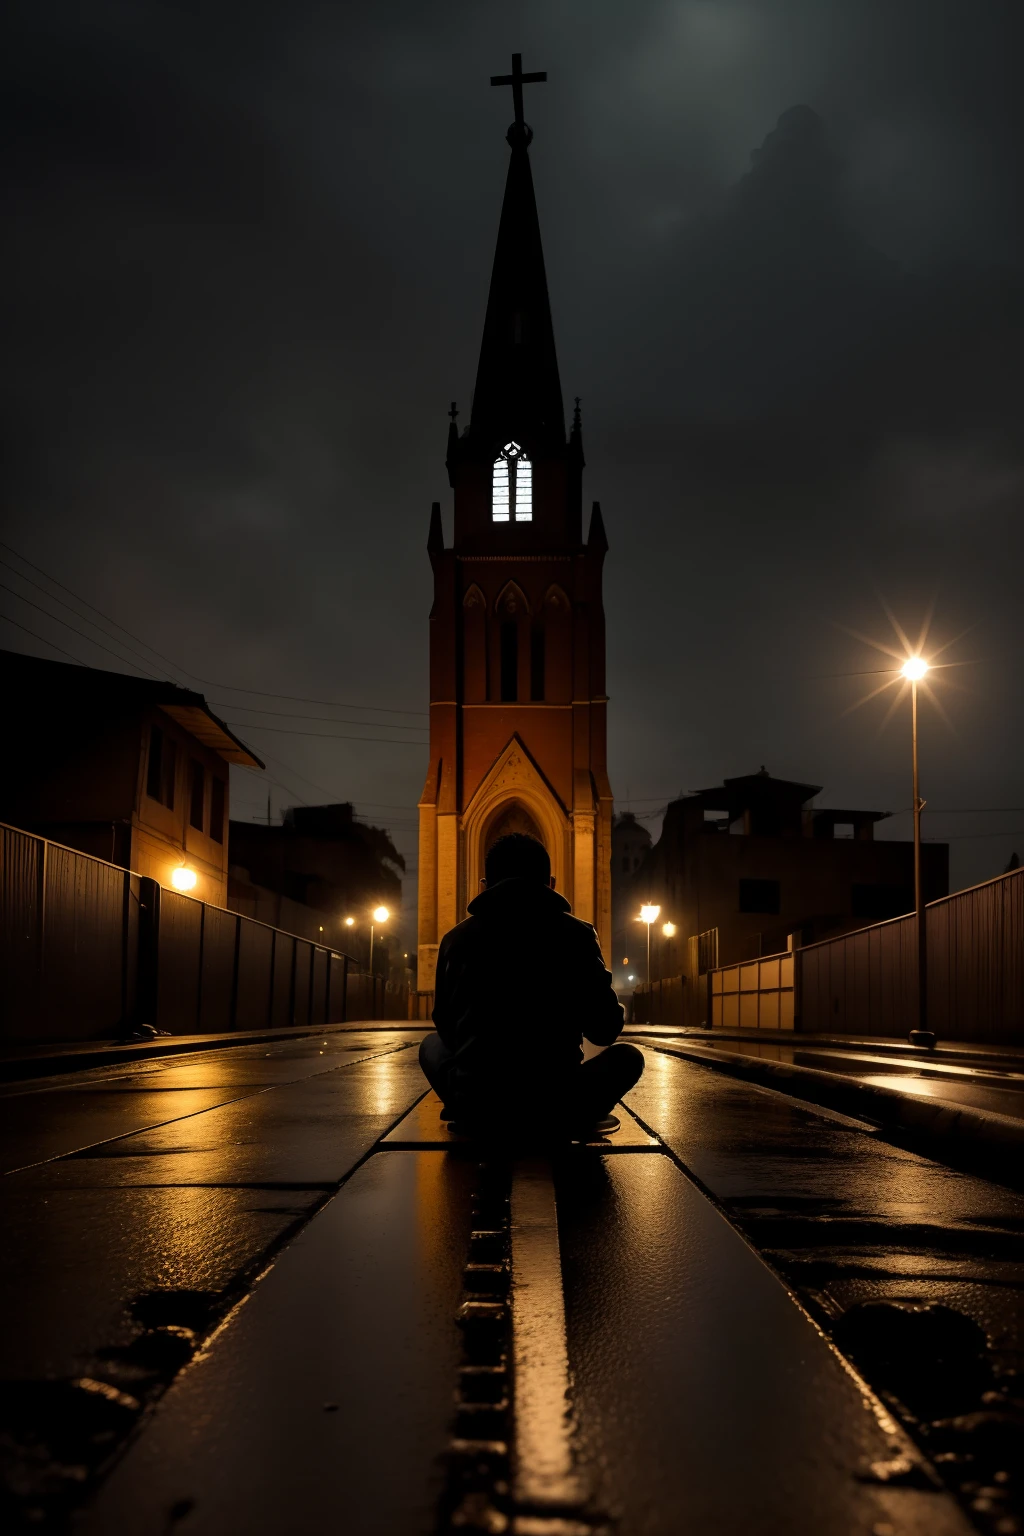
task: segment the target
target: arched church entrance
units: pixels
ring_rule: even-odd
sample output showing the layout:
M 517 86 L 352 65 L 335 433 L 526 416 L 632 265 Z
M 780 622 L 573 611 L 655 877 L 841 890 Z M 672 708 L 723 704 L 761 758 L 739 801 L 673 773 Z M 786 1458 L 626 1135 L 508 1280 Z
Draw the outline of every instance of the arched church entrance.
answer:
M 522 834 L 532 837 L 546 847 L 545 839 L 533 818 L 524 805 L 514 800 L 497 809 L 487 826 L 482 842 L 483 855 L 485 859 L 488 851 L 500 838 L 514 834 Z

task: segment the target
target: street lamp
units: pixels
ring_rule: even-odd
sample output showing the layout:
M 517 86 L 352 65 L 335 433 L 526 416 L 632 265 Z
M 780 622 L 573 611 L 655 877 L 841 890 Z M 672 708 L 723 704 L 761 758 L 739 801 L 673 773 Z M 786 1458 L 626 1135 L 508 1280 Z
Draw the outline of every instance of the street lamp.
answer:
M 924 899 L 921 862 L 921 813 L 926 803 L 920 796 L 918 761 L 918 684 L 929 671 L 929 664 L 919 655 L 907 659 L 901 669 L 901 675 L 911 683 L 911 703 L 914 853 L 914 878 L 917 948 L 918 995 L 917 1028 L 910 1031 L 910 1044 L 934 1047 L 936 1036 L 928 1027 L 927 994 L 927 923 Z
M 646 924 L 647 934 L 647 981 L 650 1013 L 651 1017 L 648 1022 L 653 1022 L 653 995 L 651 989 L 651 926 L 657 920 L 661 910 L 660 905 L 647 903 L 643 905 L 640 912 L 640 920 Z
M 178 891 L 185 892 L 193 890 L 197 883 L 197 875 L 194 869 L 182 863 L 173 870 L 170 877 L 172 886 Z
M 373 910 L 370 931 L 369 970 L 372 977 L 373 972 L 372 967 L 374 939 L 374 925 L 383 925 L 389 918 L 389 910 L 381 904 Z

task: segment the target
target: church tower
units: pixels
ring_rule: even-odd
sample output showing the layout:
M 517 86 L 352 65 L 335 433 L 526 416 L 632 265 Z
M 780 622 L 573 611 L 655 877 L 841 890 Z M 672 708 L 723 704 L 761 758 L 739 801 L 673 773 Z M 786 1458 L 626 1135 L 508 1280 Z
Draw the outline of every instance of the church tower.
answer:
M 532 132 L 522 117 L 522 83 L 545 76 L 524 76 L 516 54 L 511 75 L 491 82 L 513 85 L 516 119 L 506 134 L 511 151 L 469 425 L 459 434 L 452 405 L 446 465 L 454 497 L 454 537 L 445 548 L 439 502 L 433 505 L 428 542 L 435 591 L 430 623 L 430 761 L 419 809 L 419 988 L 433 990 L 438 943 L 478 892 L 488 846 L 508 831 L 529 831 L 547 847 L 557 889 L 568 899 L 576 916 L 594 924 L 607 959 L 611 941 L 610 856 L 612 800 L 606 765 L 605 637 L 601 574 L 607 546 L 599 505 L 594 503 L 585 542 L 582 524 L 583 444 L 578 404 L 567 436 L 529 153 Z

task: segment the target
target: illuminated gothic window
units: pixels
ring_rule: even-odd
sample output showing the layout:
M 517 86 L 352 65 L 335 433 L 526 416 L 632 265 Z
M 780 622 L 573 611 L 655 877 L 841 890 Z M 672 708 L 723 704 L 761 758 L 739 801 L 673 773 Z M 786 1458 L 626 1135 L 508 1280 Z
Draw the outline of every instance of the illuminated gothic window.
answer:
M 503 448 L 494 462 L 493 471 L 492 517 L 494 521 L 532 521 L 532 469 L 530 461 L 522 448 L 516 442 L 509 442 Z

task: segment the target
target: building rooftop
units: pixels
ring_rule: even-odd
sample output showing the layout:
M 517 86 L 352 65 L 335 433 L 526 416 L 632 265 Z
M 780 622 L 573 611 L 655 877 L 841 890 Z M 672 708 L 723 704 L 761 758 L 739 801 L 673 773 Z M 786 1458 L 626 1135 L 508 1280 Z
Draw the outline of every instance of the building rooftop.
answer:
M 14 706 L 24 709 L 26 703 L 49 710 L 72 710 L 79 715 L 126 714 L 157 707 L 176 721 L 196 739 L 228 762 L 263 769 L 265 765 L 210 708 L 202 694 L 168 682 L 45 659 L 0 649 L 0 709 L 7 717 Z

